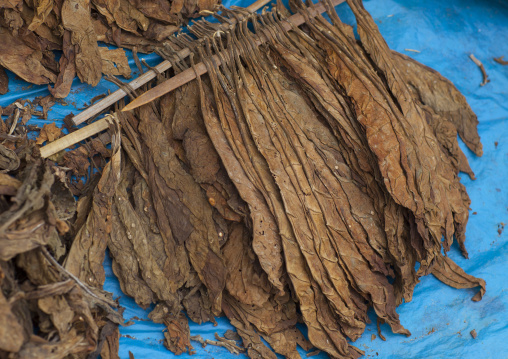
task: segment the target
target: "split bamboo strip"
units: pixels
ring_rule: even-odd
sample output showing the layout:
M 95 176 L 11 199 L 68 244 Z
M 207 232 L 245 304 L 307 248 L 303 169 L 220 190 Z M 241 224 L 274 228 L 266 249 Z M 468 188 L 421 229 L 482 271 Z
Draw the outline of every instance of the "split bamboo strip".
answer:
M 46 158 L 67 148 L 108 128 L 109 127 L 110 119 L 111 115 L 107 115 L 106 117 L 78 130 L 75 131 L 55 141 L 44 146 L 40 149 L 41 157 Z

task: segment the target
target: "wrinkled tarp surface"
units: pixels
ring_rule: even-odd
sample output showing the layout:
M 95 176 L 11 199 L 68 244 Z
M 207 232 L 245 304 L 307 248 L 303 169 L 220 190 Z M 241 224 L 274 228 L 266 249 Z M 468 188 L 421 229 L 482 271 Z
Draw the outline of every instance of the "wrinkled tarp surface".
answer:
M 366 357 L 394 358 L 508 358 L 508 230 L 498 233 L 504 222 L 508 223 L 508 67 L 495 63 L 492 58 L 505 55 L 508 60 L 508 2 L 501 0 L 496 1 L 456 0 L 443 1 L 435 0 L 365 0 L 365 7 L 371 13 L 390 47 L 409 56 L 437 70 L 454 83 L 467 99 L 480 121 L 479 130 L 485 154 L 479 159 L 462 145 L 477 178 L 474 182 L 463 174 L 462 179 L 472 200 L 466 243 L 470 256 L 469 260 L 463 259 L 456 245 L 449 254 L 467 273 L 487 280 L 487 292 L 481 302 L 471 302 L 475 290 L 458 290 L 446 286 L 432 276 L 424 277 L 415 290 L 412 302 L 403 304 L 397 309 L 402 323 L 413 334 L 409 338 L 391 333 L 387 325 L 382 325 L 382 332 L 388 341 L 383 342 L 377 335 L 375 314 L 371 315 L 372 322 L 355 345 L 366 352 Z M 121 293 L 119 285 L 111 270 L 109 257 L 105 262 L 107 277 L 105 289 L 120 297 L 120 303 L 125 309 L 124 316 L 127 320 L 136 317 L 134 325 L 121 328 L 120 358 L 128 358 L 130 350 L 136 358 L 175 358 L 162 344 L 164 326 L 146 321 L 148 312 L 141 309 L 132 300 Z M 71 112 L 78 113 L 94 96 L 116 90 L 116 86 L 104 80 L 95 88 L 82 84 L 76 77 L 71 94 L 66 99 L 67 105 L 56 104 L 49 113 L 49 120 L 32 120 L 32 124 L 42 125 L 53 120 L 60 124 L 63 117 Z M 32 98 L 49 94 L 45 86 L 32 86 L 18 79 L 10 72 L 9 93 L 0 97 L 0 105 L 4 106 L 19 98 Z M 227 329 L 234 329 L 225 318 L 217 318 L 218 326 L 190 324 L 191 334 L 212 339 L 215 332 L 222 336 Z M 233 355 L 222 348 L 209 346 L 204 349 L 195 342 L 197 353 L 194 357 L 221 359 L 246 357 Z M 482 80 L 480 69 L 467 57 L 472 53 L 482 61 L 491 81 L 484 87 L 479 86 Z M 354 17 L 345 3 L 336 8 L 343 21 L 354 25 Z M 225 5 L 248 6 L 251 0 L 224 0 Z M 141 56 L 152 66 L 161 60 L 155 55 Z M 128 53 L 134 77 L 138 76 L 130 51 Z M 475 328 L 478 337 L 474 340 L 469 333 Z M 322 353 L 314 358 L 328 358 Z

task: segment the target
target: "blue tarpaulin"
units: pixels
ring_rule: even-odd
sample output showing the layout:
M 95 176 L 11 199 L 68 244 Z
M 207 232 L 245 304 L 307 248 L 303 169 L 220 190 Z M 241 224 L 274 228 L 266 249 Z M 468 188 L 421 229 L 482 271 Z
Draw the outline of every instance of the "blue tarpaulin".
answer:
M 413 333 L 410 337 L 392 334 L 387 325 L 381 325 L 386 342 L 377 337 L 375 314 L 371 313 L 372 323 L 368 325 L 363 336 L 353 344 L 366 352 L 366 357 L 397 358 L 508 358 L 508 242 L 508 228 L 503 232 L 503 225 L 508 222 L 508 186 L 504 176 L 508 176 L 508 67 L 496 63 L 492 58 L 504 55 L 508 58 L 508 2 L 499 1 L 451 0 L 447 1 L 429 0 L 365 0 L 365 7 L 372 15 L 390 47 L 435 69 L 452 81 L 465 96 L 480 120 L 479 130 L 485 154 L 479 159 L 461 143 L 477 179 L 472 181 L 465 175 L 461 176 L 472 201 L 466 241 L 470 259 L 463 258 L 455 244 L 449 254 L 467 273 L 487 280 L 487 292 L 481 302 L 470 301 L 476 290 L 457 290 L 444 285 L 431 275 L 423 278 L 415 290 L 412 302 L 400 305 L 397 310 L 403 325 Z M 175 357 L 162 344 L 164 326 L 146 321 L 149 310 L 142 310 L 132 300 L 121 293 L 119 285 L 111 270 L 110 259 L 106 258 L 105 264 L 107 276 L 105 289 L 120 297 L 120 304 L 125 307 L 124 318 L 129 319 L 136 317 L 134 325 L 120 328 L 120 358 L 128 358 L 130 350 L 137 359 Z M 71 111 L 75 114 L 95 96 L 118 88 L 103 79 L 96 88 L 82 84 L 76 78 L 66 104 L 56 104 L 50 111 L 48 120 L 31 120 L 37 125 L 60 120 Z M 10 73 L 9 94 L 0 97 L 0 105 L 5 106 L 20 98 L 32 98 L 49 94 L 45 86 L 33 86 L 17 79 Z M 215 332 L 222 336 L 227 329 L 234 329 L 225 318 L 217 318 L 218 326 L 190 324 L 191 334 L 212 339 Z M 221 348 L 209 346 L 204 349 L 195 343 L 197 354 L 193 357 L 216 358 L 245 358 L 244 354 L 236 356 Z M 491 81 L 481 88 L 482 76 L 480 70 L 469 58 L 470 53 L 482 61 Z M 340 17 L 347 23 L 354 24 L 354 17 L 345 3 L 336 8 Z M 227 1 L 223 4 L 245 6 L 250 4 L 249 0 Z M 151 66 L 161 60 L 155 55 L 144 56 Z M 474 328 L 478 337 L 474 340 L 470 333 Z M 131 60 L 134 78 L 138 74 Z M 315 358 L 328 358 L 322 352 Z

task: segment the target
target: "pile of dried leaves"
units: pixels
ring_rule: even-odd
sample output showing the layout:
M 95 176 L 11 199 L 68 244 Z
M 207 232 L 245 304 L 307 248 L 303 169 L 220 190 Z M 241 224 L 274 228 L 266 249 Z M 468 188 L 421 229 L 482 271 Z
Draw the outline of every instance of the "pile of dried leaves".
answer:
M 236 328 L 250 358 L 300 357 L 295 347 L 318 348 L 336 358 L 358 358 L 363 352 L 349 343 L 364 332 L 371 306 L 381 322 L 387 322 L 395 333 L 410 334 L 401 324 L 395 307 L 410 300 L 420 277 L 431 273 L 454 288 L 481 288 L 472 300 L 480 300 L 485 291 L 485 281 L 468 275 L 446 255 L 455 237 L 464 256 L 468 257 L 464 242 L 470 200 L 458 176 L 459 170 L 474 176 L 457 142 L 457 133 L 471 150 L 480 156 L 483 151 L 477 131 L 477 119 L 458 90 L 440 74 L 403 55 L 390 51 L 360 0 L 346 0 L 356 16 L 360 41 L 355 39 L 352 27 L 340 21 L 329 2 L 325 2 L 333 25 L 320 15 L 312 19 L 303 4 L 296 0 L 289 4 L 307 20 L 305 25 L 288 33 L 281 28 L 289 12 L 279 4 L 274 11 L 250 17 L 223 34 L 201 32 L 200 42 L 186 44 L 194 51 L 188 63 L 170 56 L 175 74 L 193 67 L 195 62 L 204 62 L 209 73 L 132 112 L 116 112 L 109 139 L 83 150 L 74 150 L 59 159 L 64 167 L 51 167 L 21 150 L 13 155 L 20 164 L 11 166 L 6 185 L 0 184 L 0 250 L 3 302 L 0 306 L 0 331 L 6 331 L 6 320 L 19 326 L 18 332 L 9 330 L 10 340 L 0 343 L 0 350 L 17 353 L 54 346 L 60 355 L 90 351 L 112 358 L 118 345 L 117 323 L 101 291 L 105 278 L 103 262 L 107 248 L 122 290 L 144 308 L 157 303 L 149 318 L 166 326 L 165 345 L 176 354 L 193 351 L 186 314 L 195 323 L 214 322 L 214 317 L 224 314 Z M 88 180 L 75 206 L 62 171 L 80 170 L 88 157 L 98 154 L 110 160 L 95 164 L 103 169 Z M 297 328 L 298 321 L 308 326 L 308 341 Z M 224 21 L 237 16 L 237 12 L 225 11 Z M 111 151 L 103 146 L 111 139 Z M 41 332 L 33 334 L 33 322 Z
M 130 78 L 130 69 L 123 48 L 135 49 L 142 52 L 153 52 L 156 48 L 161 47 L 167 38 L 176 31 L 190 18 L 198 16 L 215 9 L 219 0 L 157 0 L 153 1 L 131 0 L 0 0 L 0 80 L 0 94 L 7 92 L 8 79 L 3 68 L 9 69 L 25 81 L 35 84 L 55 84 L 48 87 L 55 98 L 65 98 L 69 93 L 73 79 L 77 75 L 81 81 L 96 86 L 102 75 L 121 75 Z M 105 45 L 99 46 L 98 41 L 116 45 L 119 49 L 110 50 Z M 57 62 L 53 50 L 62 50 L 62 55 Z
M 45 358 L 84 357 L 94 351 L 106 358 L 114 357 L 118 350 L 118 324 L 123 322 L 121 314 L 113 309 L 118 307 L 109 294 L 99 288 L 87 285 L 72 274 L 75 270 L 72 265 L 64 262 L 69 256 L 69 249 L 76 238 L 85 236 L 87 220 L 95 214 L 87 209 L 84 202 L 87 197 L 94 211 L 101 206 L 92 201 L 92 193 L 88 193 L 77 204 L 67 185 L 65 170 L 40 159 L 35 141 L 29 140 L 21 124 L 17 128 L 21 134 L 14 135 L 5 133 L 5 123 L 1 120 L 0 135 L 3 140 L 0 146 L 0 343 L 0 358 Z M 104 170 L 114 165 L 111 161 Z M 95 188 L 95 193 L 100 197 L 100 191 Z

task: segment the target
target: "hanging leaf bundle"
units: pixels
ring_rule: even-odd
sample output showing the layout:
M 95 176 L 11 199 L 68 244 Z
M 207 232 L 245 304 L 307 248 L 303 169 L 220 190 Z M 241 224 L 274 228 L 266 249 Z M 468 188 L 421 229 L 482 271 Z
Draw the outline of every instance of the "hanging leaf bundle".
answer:
M 190 28 L 192 36 L 180 35 L 158 52 L 173 64 L 171 71 L 157 76 L 159 84 L 174 74 L 195 72 L 196 79 L 131 112 L 115 112 L 121 131 L 113 121 L 112 157 L 99 176 L 80 197 L 66 249 L 58 259 L 82 286 L 99 291 L 104 281 L 103 259 L 108 248 L 122 290 L 144 308 L 157 304 L 149 316 L 152 321 L 166 325 L 165 344 L 173 353 L 193 352 L 186 314 L 194 323 L 214 322 L 214 316 L 225 315 L 236 329 L 250 358 L 276 358 L 275 352 L 289 358 L 299 358 L 296 347 L 320 349 L 335 358 L 358 358 L 364 353 L 351 343 L 364 333 L 369 308 L 396 333 L 410 335 L 395 310 L 400 303 L 409 302 L 420 277 L 431 274 L 454 288 L 480 288 L 473 300 L 480 300 L 485 292 L 485 281 L 468 275 L 446 255 L 455 239 L 466 258 L 465 235 L 470 200 L 457 174 L 461 171 L 475 177 L 457 141 L 457 134 L 476 155 L 482 155 L 476 117 L 454 85 L 433 70 L 405 56 L 390 50 L 360 0 L 346 0 L 357 20 L 358 41 L 352 27 L 341 21 L 328 0 L 324 1 L 331 23 L 296 0 L 289 2 L 292 11 L 305 19 L 305 25 L 290 28 L 287 18 L 292 14 L 281 5 L 260 15 L 250 14 L 224 32 L 203 21 Z M 104 316 L 95 316 L 102 334 L 89 342 L 98 354 L 103 346 L 115 351 L 114 325 L 106 331 Z M 219 19 L 226 24 L 245 15 L 242 9 L 224 10 Z M 174 47 L 189 47 L 192 55 L 186 60 L 175 56 Z M 34 257 L 46 246 L 56 256 L 55 247 L 40 241 L 32 245 Z M 298 321 L 308 327 L 308 340 L 296 327 Z M 20 348 L 0 347 L 3 351 L 17 352 Z M 20 347 L 32 343 L 19 337 Z M 12 301 L 1 284 L 8 304 Z

